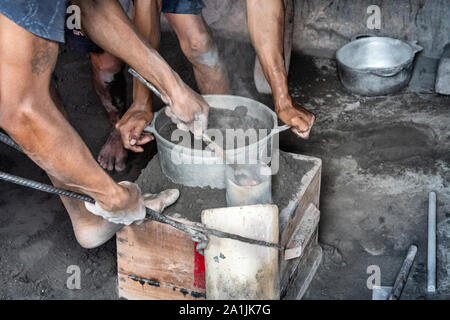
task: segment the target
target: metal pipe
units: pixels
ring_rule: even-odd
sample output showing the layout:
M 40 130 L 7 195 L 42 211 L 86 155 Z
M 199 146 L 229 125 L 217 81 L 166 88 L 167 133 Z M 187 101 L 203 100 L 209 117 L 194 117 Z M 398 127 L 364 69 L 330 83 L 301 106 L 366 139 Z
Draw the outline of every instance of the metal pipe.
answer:
M 0 171 L 0 180 L 10 182 L 19 185 L 37 190 L 48 193 L 72 198 L 92 203 L 96 203 L 94 199 L 86 195 L 81 194 L 42 183 L 31 180 L 6 173 Z
M 201 224 L 197 224 L 194 226 L 190 226 L 170 218 L 160 213 L 149 208 L 146 208 L 146 217 L 143 221 L 154 220 L 171 226 L 190 235 L 199 245 L 203 245 L 209 241 L 207 234 L 217 236 L 215 237 L 227 238 L 251 244 L 270 247 L 280 250 L 284 250 L 285 248 L 278 244 L 268 242 L 244 237 L 234 234 L 227 233 L 212 229 L 207 228 Z M 91 203 L 95 203 L 95 200 L 89 196 L 49 185 L 13 175 L 0 171 L 0 180 L 9 182 L 26 187 L 52 194 L 69 197 Z M 0 133 L 0 141 L 21 152 L 23 152 L 19 145 L 6 134 Z M 200 247 L 201 250 L 207 247 Z M 212 143 L 216 145 L 213 141 Z
M 7 135 L 3 133 L 0 132 L 0 142 L 2 142 L 7 145 L 15 149 L 20 152 L 23 152 L 22 148 L 14 141 Z
M 129 68 L 128 72 L 135 77 L 144 84 L 161 100 L 165 103 L 166 102 L 163 97 L 159 90 L 152 84 L 148 81 L 136 71 L 132 68 Z
M 430 294 L 436 292 L 436 192 L 430 192 L 429 195 L 428 218 L 428 243 L 427 266 L 427 290 Z
M 398 274 L 395 282 L 391 292 L 389 296 L 388 300 L 398 300 L 402 293 L 404 287 L 408 279 L 409 274 L 417 252 L 417 246 L 411 245 L 408 250 L 407 256 L 406 257 Z

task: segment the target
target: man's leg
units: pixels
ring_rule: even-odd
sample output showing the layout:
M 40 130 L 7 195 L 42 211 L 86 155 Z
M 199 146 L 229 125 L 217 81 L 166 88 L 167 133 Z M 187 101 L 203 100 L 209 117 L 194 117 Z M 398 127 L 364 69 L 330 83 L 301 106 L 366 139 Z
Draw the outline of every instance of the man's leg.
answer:
M 124 225 L 113 224 L 102 218 L 93 214 L 86 209 L 83 201 L 78 200 L 66 197 L 60 196 L 60 198 L 69 214 L 72 224 L 75 236 L 80 245 L 85 248 L 95 248 L 103 244 L 114 236 L 116 232 L 120 230 Z M 58 91 L 54 86 L 50 86 L 50 91 L 51 97 L 57 109 L 67 118 L 67 115 Z M 66 189 L 69 187 L 53 176 L 48 175 L 54 186 Z
M 90 53 L 93 73 L 94 87 L 102 103 L 109 115 L 112 129 L 107 141 L 100 151 L 97 160 L 103 168 L 112 171 L 123 171 L 126 166 L 125 162 L 127 157 L 127 151 L 124 149 L 119 131 L 114 127 L 120 119 L 124 112 L 126 101 L 126 82 L 123 73 L 123 62 L 107 52 L 101 53 Z
M 119 191 L 114 191 L 118 186 L 96 163 L 88 149 L 58 109 L 62 109 L 56 91 L 50 88 L 50 79 L 58 54 L 58 44 L 35 36 L 0 14 L 0 126 L 21 146 L 28 156 L 46 171 L 57 186 L 88 194 L 98 200 L 113 206 L 124 200 Z M 98 246 L 111 238 L 120 226 L 114 225 L 86 211 L 83 201 L 62 198 L 71 219 L 76 236 L 82 246 L 91 247 Z M 117 195 L 117 199 L 109 199 L 113 194 Z
M 213 40 L 201 14 L 189 14 L 165 13 L 165 16 L 177 34 L 181 47 L 185 55 L 192 64 L 197 84 L 202 94 L 230 94 L 229 81 L 227 72 L 223 62 L 220 57 L 218 49 Z

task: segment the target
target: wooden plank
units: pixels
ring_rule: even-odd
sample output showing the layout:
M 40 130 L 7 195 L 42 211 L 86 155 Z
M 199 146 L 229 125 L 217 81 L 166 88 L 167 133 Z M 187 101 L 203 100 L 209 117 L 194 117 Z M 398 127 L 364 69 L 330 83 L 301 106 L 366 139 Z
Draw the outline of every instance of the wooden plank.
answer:
M 299 295 L 303 295 L 300 290 L 306 291 L 321 261 L 321 248 L 318 242 L 318 228 L 316 227 L 315 231 L 303 248 L 301 256 L 288 261 L 283 261 L 280 265 L 280 277 L 281 299 L 294 299 Z M 316 248 L 320 248 L 320 258 L 318 261 L 318 257 L 311 258 L 312 252 Z
M 293 154 L 289 154 L 294 158 L 300 160 L 312 161 L 315 163 L 314 168 L 307 173 L 302 179 L 297 193 L 298 205 L 294 212 L 283 225 L 285 226 L 281 232 L 280 244 L 287 246 L 289 240 L 291 239 L 294 232 L 301 220 L 309 205 L 312 204 L 319 208 L 321 181 L 321 172 L 322 164 L 320 159 Z
M 294 154 L 289 154 L 295 159 L 315 162 L 314 167 L 301 179 L 297 193 L 298 204 L 296 208 L 287 219 L 281 232 L 281 239 L 280 243 L 290 249 L 295 247 L 295 236 L 303 227 L 302 222 L 305 217 L 307 218 L 308 212 L 317 219 L 311 235 L 305 237 L 303 245 L 302 256 L 288 261 L 280 260 L 280 279 L 281 297 L 283 298 L 287 292 L 297 289 L 306 291 L 311 279 L 305 277 L 306 270 L 301 270 L 302 268 L 311 269 L 311 272 L 306 274 L 313 276 L 317 267 L 313 264 L 320 263 L 321 259 L 317 262 L 317 260 L 305 262 L 308 258 L 313 248 L 318 247 L 318 220 L 320 220 L 320 211 L 318 211 L 320 199 L 321 178 L 322 164 L 320 159 Z M 297 295 L 302 292 L 296 292 Z
M 320 218 L 320 213 L 314 204 L 310 204 L 304 215 L 294 231 L 292 236 L 286 247 L 284 254 L 284 260 L 290 260 L 301 257 L 303 250 L 307 244 L 310 240 L 315 230 L 317 229 Z
M 119 293 L 120 297 L 131 299 L 203 299 L 206 290 L 196 287 L 194 282 L 195 254 L 194 244 L 189 236 L 167 225 L 152 221 L 148 221 L 139 226 L 134 225 L 125 228 L 117 234 L 117 249 L 118 259 Z M 314 167 L 306 173 L 304 177 L 300 177 L 299 185 L 292 187 L 297 195 L 298 205 L 294 204 L 285 217 L 280 239 L 288 243 L 303 217 L 308 206 L 312 203 L 318 208 L 320 191 L 321 160 L 316 158 L 301 155 L 289 154 L 292 158 L 302 161 L 314 162 Z M 310 242 L 305 250 L 309 250 L 317 241 L 317 229 L 316 231 L 315 240 Z M 298 273 L 296 268 L 288 272 L 293 277 Z
M 120 297 L 130 300 L 199 300 L 205 298 L 205 292 L 189 291 L 186 289 L 173 286 L 160 284 L 159 286 L 152 283 L 149 283 L 144 280 L 136 279 L 137 278 L 131 279 L 130 276 L 119 273 L 118 277 L 119 281 L 119 287 Z
M 179 299 L 181 294 L 172 288 L 178 288 L 184 292 L 189 292 L 183 298 L 190 299 L 191 293 L 200 298 L 205 291 L 194 284 L 194 254 L 195 250 L 194 243 L 188 235 L 167 225 L 153 221 L 147 221 L 139 226 L 133 225 L 122 229 L 117 235 L 118 274 L 122 276 L 122 280 L 119 284 L 119 296 L 124 297 L 132 297 L 142 299 L 158 299 L 162 297 L 166 299 Z M 139 280 L 145 282 L 145 290 L 141 290 Z
M 314 240 L 315 245 L 311 246 L 308 250 L 307 254 L 301 258 L 300 266 L 296 270 L 292 283 L 287 292 L 282 299 L 289 300 L 301 300 L 309 287 L 313 279 L 322 260 L 323 254 L 322 248 Z

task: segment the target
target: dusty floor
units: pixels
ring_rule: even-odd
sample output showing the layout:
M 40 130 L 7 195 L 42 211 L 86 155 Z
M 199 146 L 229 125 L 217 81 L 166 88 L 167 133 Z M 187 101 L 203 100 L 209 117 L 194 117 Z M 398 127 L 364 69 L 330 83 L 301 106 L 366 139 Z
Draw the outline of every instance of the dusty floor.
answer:
M 371 299 L 371 292 L 366 285 L 368 266 L 375 265 L 380 267 L 382 285 L 391 285 L 409 245 L 415 242 L 419 247 L 418 256 L 402 298 L 450 298 L 450 98 L 405 92 L 393 96 L 377 98 L 362 98 L 346 93 L 337 79 L 334 62 L 298 56 L 294 56 L 290 74 L 290 87 L 294 97 L 317 114 L 319 118 L 309 141 L 300 141 L 288 132 L 281 137 L 282 150 L 320 157 L 323 161 L 320 238 L 325 253 L 323 262 L 305 298 L 310 299 Z M 0 299 L 117 299 L 115 240 L 97 249 L 83 250 L 75 241 L 69 219 L 57 197 L 0 182 Z M 58 85 L 73 125 L 96 156 L 107 137 L 109 129 L 107 117 L 91 85 L 89 61 L 84 56 L 63 49 L 56 72 Z M 251 47 L 247 44 L 232 44 L 228 41 L 226 46 L 221 44 L 233 81 L 232 87 L 235 93 L 254 98 L 272 107 L 270 96 L 259 96 L 251 85 L 252 63 Z M 431 189 L 438 193 L 439 272 L 438 277 L 439 295 L 427 297 L 424 291 L 426 281 L 427 195 Z M 0 146 L 0 170 L 42 181 L 49 182 L 45 174 L 28 159 L 5 146 Z M 186 61 L 181 56 L 173 34 L 164 34 L 161 52 L 188 83 L 193 85 L 192 73 Z M 147 146 L 145 154 L 132 156 L 126 173 L 113 175 L 118 180 L 135 180 L 155 151 L 155 145 Z M 69 265 L 78 265 L 82 271 L 81 290 L 69 290 L 66 286 Z

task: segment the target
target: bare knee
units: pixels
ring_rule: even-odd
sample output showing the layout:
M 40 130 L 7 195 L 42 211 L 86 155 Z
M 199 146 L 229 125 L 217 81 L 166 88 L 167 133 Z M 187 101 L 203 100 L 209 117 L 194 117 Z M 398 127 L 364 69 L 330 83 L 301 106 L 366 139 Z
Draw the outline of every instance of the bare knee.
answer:
M 1 127 L 8 132 L 14 132 L 22 129 L 27 127 L 31 120 L 38 116 L 39 111 L 38 110 L 39 103 L 37 103 L 37 99 L 30 98 L 26 97 L 20 97 L 16 95 L 9 95 L 0 97 L 0 127 Z
M 85 231 L 81 231 L 76 233 L 75 232 L 75 236 L 77 241 L 79 245 L 85 249 L 92 249 L 100 247 L 105 242 L 95 238 L 95 237 L 92 233 Z
M 109 241 L 116 233 L 116 232 L 120 230 L 122 226 L 117 225 L 110 227 L 106 228 L 102 228 L 98 226 L 93 226 L 88 225 L 86 226 L 74 228 L 75 235 L 76 239 L 80 246 L 86 249 L 93 249 L 99 247 Z
M 113 81 L 116 74 L 122 70 L 123 66 L 123 62 L 117 58 L 106 52 L 98 54 L 91 52 L 91 58 L 92 68 L 94 73 L 94 77 L 104 83 L 109 83 Z
M 219 57 L 218 50 L 214 42 L 209 33 L 205 29 L 205 31 L 195 33 L 190 35 L 184 39 L 180 39 L 181 46 L 186 57 L 195 65 L 199 64 L 204 65 L 211 67 L 218 65 L 219 61 Z

